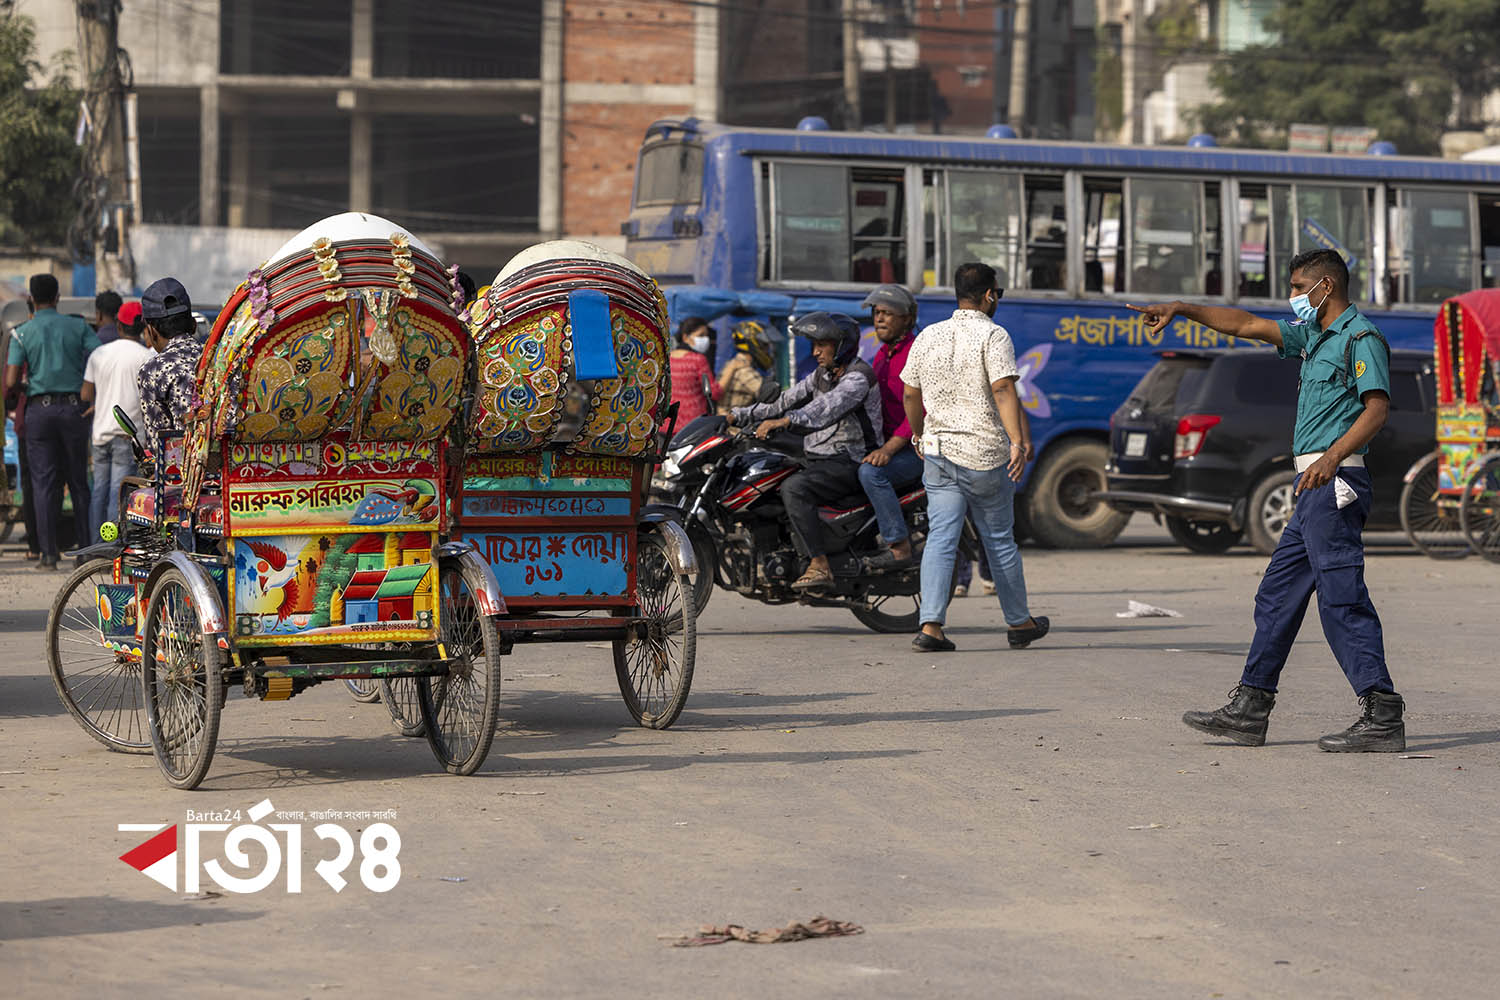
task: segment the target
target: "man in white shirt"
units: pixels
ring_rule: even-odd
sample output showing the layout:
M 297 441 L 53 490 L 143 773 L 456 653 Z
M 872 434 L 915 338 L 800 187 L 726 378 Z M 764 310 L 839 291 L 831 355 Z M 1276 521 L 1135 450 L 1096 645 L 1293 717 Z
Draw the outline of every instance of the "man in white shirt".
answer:
M 92 408 L 92 454 L 93 486 L 90 509 L 91 539 L 81 544 L 96 542 L 101 525 L 115 515 L 122 481 L 138 471 L 131 441 L 115 420 L 113 409 L 117 404 L 139 428 L 143 422 L 136 374 L 153 353 L 140 340 L 142 328 L 139 303 L 129 303 L 119 310 L 117 321 L 118 338 L 90 353 L 79 397 Z
M 921 564 L 921 627 L 912 648 L 925 652 L 952 651 L 956 646 L 942 634 L 959 540 L 967 508 L 988 555 L 1012 648 L 1023 648 L 1048 633 L 1049 618 L 1030 615 L 1020 555 L 1013 534 L 1013 495 L 1026 463 L 1026 432 L 1015 384 L 1019 375 L 1011 338 L 992 318 L 1001 295 L 994 269 L 983 263 L 965 263 L 955 271 L 956 310 L 951 319 L 927 327 L 915 341 L 902 372 L 905 413 L 924 460 L 923 480 L 928 502 L 928 532 Z

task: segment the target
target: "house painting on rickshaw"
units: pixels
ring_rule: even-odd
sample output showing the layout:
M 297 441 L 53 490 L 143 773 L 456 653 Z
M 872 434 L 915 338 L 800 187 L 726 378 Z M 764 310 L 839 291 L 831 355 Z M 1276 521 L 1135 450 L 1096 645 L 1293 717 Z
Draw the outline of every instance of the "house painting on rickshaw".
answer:
M 345 534 L 267 536 L 236 540 L 235 589 L 239 604 L 236 625 L 238 635 L 308 635 L 347 636 L 362 626 L 380 623 L 388 627 L 430 628 L 435 597 L 430 536 L 417 531 Z

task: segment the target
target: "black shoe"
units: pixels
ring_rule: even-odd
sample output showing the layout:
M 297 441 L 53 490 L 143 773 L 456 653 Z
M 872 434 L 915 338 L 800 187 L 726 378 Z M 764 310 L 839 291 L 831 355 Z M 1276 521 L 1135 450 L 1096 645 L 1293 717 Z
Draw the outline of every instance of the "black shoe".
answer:
M 914 555 L 909 555 L 904 558 L 897 557 L 891 550 L 887 549 L 863 560 L 863 566 L 866 571 L 879 572 L 910 567 L 915 563 Z
M 946 638 L 936 638 L 924 632 L 920 632 L 912 639 L 912 647 L 915 651 L 926 652 L 942 652 L 953 651 L 957 648 L 952 641 Z
M 1045 616 L 1033 616 L 1033 626 L 1028 628 L 1009 628 L 1008 633 L 1009 646 L 1013 649 L 1027 648 L 1032 642 L 1045 636 L 1050 630 L 1050 619 Z
M 1212 712 L 1187 711 L 1182 718 L 1185 724 L 1202 732 L 1225 737 L 1237 743 L 1248 746 L 1261 746 L 1265 743 L 1269 715 L 1274 705 L 1275 692 L 1240 684 L 1230 692 L 1228 704 Z
M 1407 749 L 1403 717 L 1404 700 L 1397 693 L 1373 691 L 1360 698 L 1363 711 L 1361 717 L 1343 732 L 1322 737 L 1318 742 L 1320 749 L 1330 752 L 1403 752 Z
M 52 557 L 42 556 L 33 568 L 35 571 L 53 572 L 58 570 L 59 566 L 59 561 L 57 557 Z

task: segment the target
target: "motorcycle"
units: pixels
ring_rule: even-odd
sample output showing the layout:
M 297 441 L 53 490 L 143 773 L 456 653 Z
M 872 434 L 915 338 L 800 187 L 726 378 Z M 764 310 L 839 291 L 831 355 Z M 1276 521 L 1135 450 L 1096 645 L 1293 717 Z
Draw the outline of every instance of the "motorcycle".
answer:
M 810 606 L 848 608 L 863 625 L 882 633 L 913 633 L 918 627 L 920 550 L 927 531 L 925 491 L 919 483 L 899 496 L 915 552 L 909 564 L 882 569 L 870 569 L 865 561 L 883 551 L 874 511 L 862 491 L 821 507 L 820 518 L 834 583 L 811 593 L 794 591 L 790 586 L 805 570 L 810 560 L 796 550 L 778 487 L 805 464 L 798 434 L 783 431 L 763 440 L 730 425 L 724 416 L 711 415 L 694 419 L 673 437 L 653 485 L 652 501 L 679 509 L 699 567 L 694 583 L 695 610 L 701 615 L 717 585 L 772 606 L 799 602 Z M 960 558 L 975 558 L 979 542 L 967 522 L 960 543 Z

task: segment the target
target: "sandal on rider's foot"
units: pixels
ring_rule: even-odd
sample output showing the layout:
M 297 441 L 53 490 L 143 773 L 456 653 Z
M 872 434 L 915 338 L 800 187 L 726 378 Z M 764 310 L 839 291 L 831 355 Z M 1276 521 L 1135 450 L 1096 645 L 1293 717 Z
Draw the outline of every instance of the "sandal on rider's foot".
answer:
M 819 588 L 829 585 L 833 582 L 833 575 L 828 571 L 811 567 L 791 585 L 792 589 L 801 591 Z

